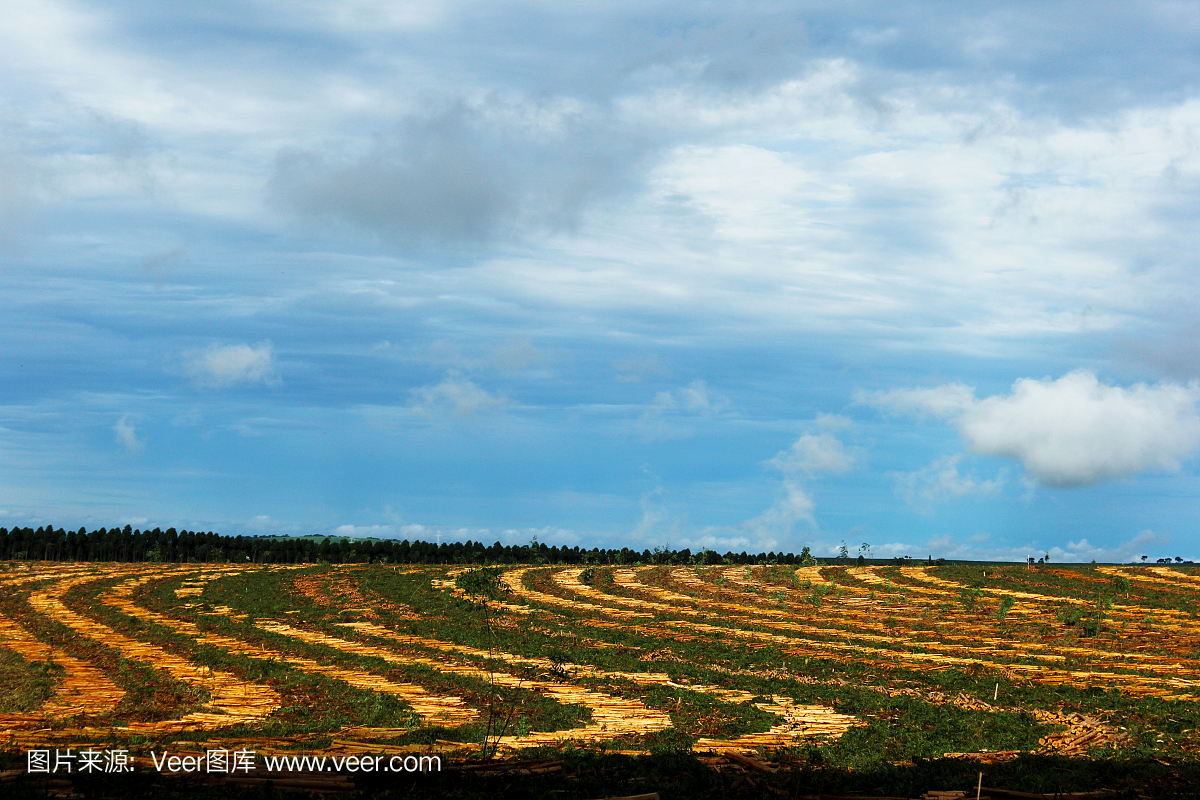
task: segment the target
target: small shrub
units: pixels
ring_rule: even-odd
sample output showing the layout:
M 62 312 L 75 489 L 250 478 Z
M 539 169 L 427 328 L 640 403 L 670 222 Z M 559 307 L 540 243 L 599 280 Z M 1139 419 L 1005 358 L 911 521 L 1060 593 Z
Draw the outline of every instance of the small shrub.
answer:
M 1005 596 L 1001 601 L 997 613 L 997 619 L 1003 622 L 1015 604 L 1015 599 L 1011 596 Z
M 982 590 L 976 587 L 965 587 L 959 592 L 961 602 L 965 610 L 969 612 L 974 611 L 977 606 L 979 600 L 983 594 Z
M 1083 610 L 1074 606 L 1068 606 L 1060 608 L 1056 614 L 1056 619 L 1060 622 L 1069 627 L 1073 627 L 1079 623 L 1083 617 Z
M 455 579 L 455 585 L 468 594 L 472 598 L 483 597 L 498 598 L 501 594 L 500 577 L 503 571 L 501 567 L 480 567 L 459 574 Z

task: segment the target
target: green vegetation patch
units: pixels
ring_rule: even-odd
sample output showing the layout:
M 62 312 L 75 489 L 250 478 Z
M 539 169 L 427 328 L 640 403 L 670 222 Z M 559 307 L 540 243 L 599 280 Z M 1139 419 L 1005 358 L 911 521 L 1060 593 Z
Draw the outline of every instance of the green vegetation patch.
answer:
M 41 662 L 29 662 L 16 652 L 0 647 L 0 713 L 22 713 L 36 710 L 53 694 L 64 673 L 64 669 L 50 658 Z

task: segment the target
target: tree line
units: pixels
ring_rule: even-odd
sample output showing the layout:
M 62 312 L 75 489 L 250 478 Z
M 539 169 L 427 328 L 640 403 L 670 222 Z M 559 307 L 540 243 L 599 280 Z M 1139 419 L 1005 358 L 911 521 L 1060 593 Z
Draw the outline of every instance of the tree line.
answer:
M 127 525 L 123 528 L 69 531 L 51 527 L 0 529 L 0 560 L 31 560 L 92 562 L 239 563 L 283 564 L 310 563 L 459 564 L 587 564 L 604 565 L 653 564 L 674 565 L 697 564 L 772 564 L 807 565 L 816 563 L 807 546 L 799 553 L 761 553 L 676 550 L 658 547 L 639 551 L 625 547 L 617 549 L 548 546 L 535 540 L 523 545 L 485 544 L 473 541 L 438 543 L 419 540 L 363 539 L 337 537 L 226 536 L 218 533 L 156 528 L 140 531 Z

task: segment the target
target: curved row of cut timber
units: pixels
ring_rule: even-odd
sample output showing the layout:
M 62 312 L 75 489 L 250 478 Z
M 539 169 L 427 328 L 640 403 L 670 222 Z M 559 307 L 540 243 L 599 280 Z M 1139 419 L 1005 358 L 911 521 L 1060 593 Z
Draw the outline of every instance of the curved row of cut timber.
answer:
M 56 649 L 52 645 L 45 643 L 14 621 L 0 613 L 0 645 L 19 654 L 25 661 L 57 664 L 65 671 L 53 694 L 40 708 L 29 712 L 0 714 L 0 729 L 35 728 L 56 720 L 84 715 L 103 715 L 111 712 L 120 702 L 126 693 L 93 664 Z M 44 580 L 49 571 L 37 571 L 14 577 L 6 577 L 1 584 L 10 591 L 23 584 Z M 67 570 L 66 575 L 76 571 Z
M 849 604 L 838 602 L 836 623 L 822 625 L 820 619 L 814 620 L 814 625 L 850 635 L 876 641 L 901 642 L 952 652 L 945 644 L 956 642 L 971 652 L 1002 656 L 1019 654 L 1011 637 L 996 637 L 994 629 L 968 617 L 954 620 L 953 626 L 939 625 L 936 640 L 917 639 L 912 636 L 898 637 L 885 633 L 901 626 L 913 629 L 926 621 L 930 606 L 909 605 L 907 611 L 887 606 L 888 624 L 880 619 L 884 606 L 862 602 Z M 764 605 L 760 597 L 753 604 L 723 602 L 711 598 L 730 595 L 743 596 L 728 590 L 713 592 L 714 587 L 686 569 L 675 569 L 670 572 L 673 581 L 692 591 L 705 591 L 705 596 L 688 596 L 642 584 L 640 580 L 629 580 L 629 570 L 618 570 L 613 573 L 614 583 L 621 587 L 676 602 L 703 604 L 709 608 L 762 615 L 794 618 L 795 612 Z M 1094 646 L 1022 641 L 1019 648 L 1041 660 L 1062 661 L 1068 656 L 1139 662 L 1131 666 L 1139 670 L 1174 675 L 1184 670 L 1198 671 L 1200 661 L 1187 657 L 1161 655 L 1138 652 L 1118 652 Z M 1175 648 L 1191 654 L 1200 644 L 1195 626 L 1162 625 L 1162 629 L 1172 631 Z M 871 572 L 872 568 L 850 568 L 856 578 L 882 583 L 886 580 Z M 789 604 L 795 600 L 789 589 L 771 585 L 771 592 L 787 596 Z M 947 599 L 944 593 L 932 588 L 925 591 L 941 600 Z M 1047 613 L 1045 608 L 1031 608 L 1024 613 Z M 862 592 L 858 587 L 842 587 L 852 592 Z
M 1036 651 L 1036 657 L 1043 660 L 1062 660 L 1062 654 L 1113 661 L 1132 661 L 1140 663 L 1120 665 L 1141 671 L 1173 675 L 1189 671 L 1195 675 L 1200 664 L 1191 654 L 1200 643 L 1197 627 L 1193 624 L 1156 624 L 1160 639 L 1164 630 L 1170 632 L 1169 642 L 1177 652 L 1173 655 L 1159 655 L 1142 652 L 1116 651 L 1097 646 L 1053 644 L 1025 641 L 1019 643 L 1021 651 Z M 998 649 L 988 648 L 981 651 L 990 654 L 1013 655 L 1014 647 L 1008 638 L 996 638 L 992 629 L 970 618 L 958 618 L 948 627 L 943 619 L 937 630 L 939 641 L 957 641 L 975 651 L 981 650 L 976 643 L 1004 645 Z M 877 631 L 883 627 L 875 614 L 839 603 L 837 607 L 837 623 L 839 630 L 857 631 L 862 628 Z M 901 627 L 901 622 L 918 623 L 922 617 L 898 612 L 894 607 L 888 607 L 891 627 Z M 1026 613 L 1038 613 L 1043 620 L 1060 606 L 1050 597 L 1050 607 L 1030 608 Z M 905 641 L 932 649 L 940 649 L 935 644 L 906 637 Z M 885 579 L 859 569 L 859 576 L 882 583 Z M 944 592 L 932 589 L 924 592 L 940 595 L 939 600 L 949 599 Z M 912 606 L 927 615 L 931 607 Z M 1137 614 L 1125 614 L 1136 620 Z M 959 588 L 960 584 L 950 584 L 952 588 Z M 1119 621 L 1118 614 L 1114 614 L 1114 621 Z M 761 608 L 761 603 L 756 603 L 754 608 Z M 1139 614 L 1145 608 L 1137 607 Z M 938 613 L 944 611 L 944 603 Z
M 844 583 L 837 586 L 841 591 L 859 594 L 881 592 L 891 598 L 905 598 L 906 594 L 916 594 L 940 601 L 958 599 L 963 591 L 974 588 L 965 584 L 940 578 L 930 574 L 930 568 L 923 566 L 898 568 L 899 576 L 905 583 L 896 583 L 880 573 L 887 568 L 875 567 L 844 567 L 846 575 L 870 588 Z M 1009 612 L 1010 617 L 1043 613 L 1048 607 L 1056 609 L 1066 605 L 1090 606 L 1095 601 L 1068 596 L 988 587 L 981 589 L 981 594 L 996 598 L 1008 597 L 1015 601 Z M 1132 603 L 1115 602 L 1112 609 L 1113 615 L 1139 619 L 1150 613 L 1167 619 L 1159 620 L 1162 629 L 1196 634 L 1195 626 L 1190 624 L 1188 615 L 1181 611 L 1148 607 Z M 768 588 L 773 591 L 783 591 L 793 597 L 794 587 L 769 585 L 736 576 L 738 571 L 752 569 L 745 567 L 725 567 L 709 573 L 718 577 L 705 583 L 697 577 L 694 582 L 714 590 L 716 581 L 724 581 L 745 587 L 751 591 Z M 1128 576 L 1139 570 L 1123 571 L 1112 568 L 1098 568 L 1107 574 Z M 809 575 L 820 567 L 796 569 L 798 583 L 803 572 Z M 1178 588 L 1181 584 L 1163 580 L 1162 582 Z M 1184 578 L 1192 578 L 1182 573 L 1174 574 Z M 825 579 L 826 586 L 833 582 Z M 840 607 L 847 608 L 844 600 Z
M 837 604 L 836 631 L 875 641 L 901 641 L 932 649 L 955 652 L 945 645 L 956 641 L 971 652 L 993 655 L 1012 655 L 1016 652 L 1011 638 L 995 636 L 995 631 L 969 618 L 954 620 L 954 627 L 939 626 L 936 640 L 929 641 L 878 634 L 908 623 L 910 628 L 925 621 L 930 608 L 913 605 L 908 613 L 892 607 L 886 607 L 890 618 L 886 626 L 880 619 L 881 606 L 843 602 Z M 643 584 L 640 580 L 630 579 L 630 570 L 616 570 L 613 574 L 614 583 L 619 587 L 678 603 L 702 604 L 708 608 L 768 616 L 795 617 L 795 612 L 765 605 L 759 596 L 754 603 L 725 603 L 712 598 L 738 594 L 730 590 L 711 591 L 720 587 L 702 581 L 687 569 L 675 569 L 670 572 L 673 581 L 692 591 L 704 591 L 704 596 L 689 596 Z M 1042 660 L 1063 661 L 1067 655 L 1108 660 L 1133 660 L 1135 669 L 1172 675 L 1184 670 L 1196 671 L 1200 664 L 1195 658 L 1134 652 L 1118 652 L 1094 646 L 1051 644 L 1023 641 L 1019 647 Z M 1200 643 L 1195 626 L 1162 624 L 1158 627 L 1172 632 L 1175 649 L 1191 654 Z M 882 583 L 884 579 L 867 571 L 873 568 L 858 568 L 858 577 Z M 772 584 L 770 592 L 794 600 L 791 590 Z M 833 630 L 833 625 L 820 623 L 818 618 L 813 625 Z M 944 593 L 930 589 L 927 593 L 940 595 L 939 599 L 946 600 Z M 568 577 L 561 581 L 570 588 L 575 588 Z M 842 587 L 852 592 L 862 591 L 856 587 Z M 1045 616 L 1045 607 L 1036 610 Z M 1025 613 L 1034 613 L 1035 609 L 1027 609 Z
M 115 649 L 125 658 L 145 663 L 164 671 L 179 682 L 204 689 L 210 695 L 209 710 L 193 712 L 172 720 L 149 723 L 135 723 L 124 727 L 130 730 L 161 730 L 165 729 L 194 730 L 257 722 L 279 707 L 279 695 L 267 686 L 243 680 L 232 673 L 202 667 L 162 648 L 127 636 L 109 626 L 74 611 L 63 602 L 63 595 L 74 586 L 95 581 L 95 576 L 68 577 L 31 593 L 28 602 L 35 610 L 68 626 L 78 634 Z M 156 571 L 139 579 L 148 580 L 162 573 Z
M 536 691 L 560 702 L 584 705 L 592 712 L 593 723 L 582 728 L 499 737 L 499 745 L 514 748 L 541 746 L 569 740 L 602 741 L 621 736 L 646 734 L 670 728 L 670 717 L 648 708 L 640 702 L 546 681 L 532 681 L 502 672 L 486 671 L 477 666 L 406 654 L 301 628 L 280 621 L 258 620 L 255 626 L 264 631 L 361 657 L 376 658 L 398 665 L 424 665 L 443 673 L 457 674 L 503 686 Z M 192 624 L 161 615 L 134 603 L 131 598 L 132 589 L 149 579 L 141 578 L 126 582 L 105 597 L 105 601 L 132 616 L 174 626 L 176 630 L 209 644 L 254 657 L 268 657 L 311 672 L 318 672 L 365 689 L 401 694 L 421 716 L 424 723 L 453 726 L 475 721 L 479 715 L 459 698 L 434 697 L 417 685 L 393 683 L 370 673 L 323 665 L 311 660 L 245 643 L 231 638 L 203 633 Z M 370 734 L 371 728 L 355 727 L 357 735 Z
M 134 602 L 131 595 L 136 588 L 158 576 L 144 576 L 126 581 L 100 596 L 101 601 L 130 616 L 169 627 L 176 633 L 234 654 L 271 661 L 311 673 L 321 674 L 360 689 L 398 696 L 411 706 L 425 724 L 454 726 L 474 721 L 479 716 L 462 698 L 432 693 L 417 684 L 392 681 L 367 671 L 322 664 L 317 661 L 224 635 L 203 631 L 194 623 L 160 614 Z M 208 576 L 209 580 L 219 576 L 213 574 Z
M 485 671 L 476 664 L 454 664 L 441 659 L 406 656 L 401 657 L 408 663 L 422 663 L 441 671 L 457 673 L 538 691 L 559 701 L 582 704 L 592 712 L 593 723 L 587 727 L 570 730 L 501 737 L 500 745 L 517 748 L 542 745 L 562 740 L 602 741 L 625 735 L 651 733 L 671 727 L 670 716 L 646 707 L 640 701 L 612 697 L 606 694 L 555 681 L 532 680 L 494 671 Z M 724 702 L 751 702 L 755 696 L 747 692 L 713 686 L 673 683 L 665 673 L 639 673 L 604 670 L 583 664 L 558 664 L 546 658 L 527 657 L 496 650 L 488 651 L 447 641 L 401 633 L 370 622 L 341 623 L 358 633 L 410 646 L 482 660 L 499 660 L 511 665 L 562 671 L 581 678 L 622 679 L 638 685 L 661 686 L 716 696 Z M 862 722 L 822 706 L 799 706 L 786 697 L 756 702 L 757 708 L 781 716 L 781 722 L 768 731 L 727 740 L 702 740 L 700 747 L 747 747 L 792 745 L 799 739 L 817 736 L 836 737 Z M 259 622 L 260 627 L 269 631 L 294 636 L 310 643 L 323 644 L 348 653 L 398 660 L 397 654 L 373 646 L 283 624 Z
M 1117 683 L 1131 693 L 1177 698 L 1198 684 L 1179 675 L 1195 664 L 1148 653 L 1124 653 L 1085 647 L 1058 650 L 1090 657 L 1134 660 L 1133 668 L 1154 676 L 1107 671 L 1066 670 L 979 657 L 1025 655 L 1050 661 L 1046 646 L 1023 642 L 1024 654 L 981 639 L 991 630 L 967 620 L 942 627 L 940 642 L 894 634 L 932 604 L 953 597 L 963 586 L 928 575 L 924 568 L 903 568 L 900 573 L 909 583 L 892 593 L 879 567 L 851 568 L 845 572 L 856 582 L 837 584 L 854 602 L 837 601 L 835 619 L 822 619 L 815 613 L 800 621 L 796 610 L 786 606 L 806 596 L 794 586 L 762 583 L 763 571 L 730 566 L 703 570 L 677 568 L 651 574 L 652 567 L 600 570 L 604 587 L 582 582 L 582 568 L 537 570 L 547 592 L 526 587 L 524 579 L 533 567 L 506 570 L 500 578 L 518 602 L 487 602 L 522 616 L 547 606 L 588 627 L 633 629 L 658 638 L 738 640 L 774 644 L 790 654 L 908 662 L 922 669 L 980 664 L 1045 683 Z M 399 665 L 422 665 L 438 671 L 535 691 L 557 701 L 587 706 L 593 722 L 570 730 L 503 737 L 501 746 L 517 748 L 572 740 L 594 742 L 671 728 L 671 716 L 634 701 L 558 680 L 529 679 L 510 672 L 485 669 L 481 662 L 500 660 L 515 667 L 566 668 L 581 678 L 622 679 L 641 686 L 665 685 L 675 689 L 710 694 L 726 702 L 750 702 L 781 719 L 770 731 L 728 739 L 701 739 L 696 748 L 779 746 L 810 736 L 838 736 L 860 721 L 822 706 L 800 706 L 784 696 L 762 700 L 739 690 L 673 683 L 665 673 L 614 672 L 582 664 L 564 664 L 401 633 L 373 622 L 343 623 L 351 639 L 277 620 L 250 622 L 267 633 L 357 656 Z M 16 588 L 24 583 L 54 580 L 29 594 L 31 608 L 133 659 L 167 671 L 175 680 L 205 689 L 211 696 L 210 708 L 161 722 L 128 725 L 120 731 L 208 730 L 261 721 L 280 705 L 271 688 L 208 668 L 79 613 L 63 597 L 74 587 L 114 577 L 78 564 L 0 576 L 0 586 Z M 204 630 L 192 622 L 156 612 L 134 600 L 136 589 L 155 579 L 184 578 L 175 595 L 182 598 L 200 597 L 209 581 L 260 567 L 120 567 L 125 580 L 98 593 L 99 602 L 132 617 L 169 628 L 176 634 L 231 653 L 272 660 L 301 671 L 318 673 L 362 689 L 398 695 L 420 715 L 424 724 L 461 725 L 479 717 L 462 698 L 432 694 L 418 685 L 390 681 L 368 669 L 346 669 L 229 636 Z M 12 730 L 79 713 L 104 714 L 120 701 L 122 690 L 87 661 L 54 655 L 68 671 L 56 693 L 36 714 L 0 717 L 0 726 Z M 12 619 L 0 616 L 0 643 L 29 659 L 44 659 L 49 646 Z M 1062 604 L 1064 598 L 1025 592 L 1020 602 L 1029 609 Z M 825 588 L 836 585 L 820 568 L 808 568 L 800 579 Z M 451 572 L 448 579 L 430 575 L 436 587 L 459 594 Z M 1136 575 L 1145 581 L 1180 586 L 1169 574 Z M 874 604 L 869 595 L 876 590 L 904 606 Z M 396 730 L 355 728 L 355 735 L 381 737 Z M 880 647 L 910 645 L 938 651 L 921 653 Z M 890 634 L 877 617 L 892 613 Z M 762 591 L 782 598 L 776 606 Z
M 1167 675 L 1150 677 L 1107 671 L 1057 669 L 1043 665 L 993 661 L 976 655 L 983 649 L 921 641 L 922 648 L 965 653 L 956 655 L 890 649 L 882 653 L 878 648 L 841 641 L 831 641 L 772 633 L 770 629 L 812 635 L 847 635 L 843 629 L 794 622 L 788 612 L 735 604 L 722 604 L 723 621 L 754 627 L 720 627 L 686 617 L 708 617 L 703 611 L 672 604 L 613 595 L 579 582 L 580 567 L 553 572 L 552 580 L 565 590 L 604 603 L 610 599 L 621 608 L 576 600 L 526 588 L 521 579 L 528 567 L 506 573 L 504 584 L 524 599 L 624 618 L 636 615 L 645 618 L 660 613 L 686 618 L 671 620 L 669 626 L 659 623 L 641 623 L 625 626 L 656 635 L 678 635 L 679 628 L 721 638 L 733 637 L 771 643 L 795 654 L 809 655 L 853 653 L 860 656 L 888 657 L 930 666 L 968 666 L 977 664 L 1021 675 L 1037 682 L 1049 684 L 1069 683 L 1085 687 L 1099 680 L 1122 685 L 1129 693 L 1179 698 L 1181 690 L 1195 689 L 1197 682 Z M 853 637 L 881 644 L 914 645 L 912 638 L 855 633 Z M 1012 651 L 1003 650 L 1004 655 L 1013 655 Z
M 583 705 L 591 711 L 593 722 L 585 727 L 549 732 L 535 732 L 520 736 L 502 736 L 499 741 L 501 745 L 517 748 L 540 746 L 571 740 L 598 741 L 624 736 L 654 733 L 671 727 L 670 716 L 647 707 L 639 701 L 617 697 L 556 682 L 522 678 L 505 672 L 486 670 L 471 664 L 456 663 L 445 659 L 400 654 L 395 651 L 284 624 L 260 621 L 259 627 L 270 632 L 289 636 L 310 644 L 317 644 L 350 654 L 379 658 L 395 664 L 423 664 L 444 673 L 457 674 L 502 686 L 535 691 L 560 702 Z

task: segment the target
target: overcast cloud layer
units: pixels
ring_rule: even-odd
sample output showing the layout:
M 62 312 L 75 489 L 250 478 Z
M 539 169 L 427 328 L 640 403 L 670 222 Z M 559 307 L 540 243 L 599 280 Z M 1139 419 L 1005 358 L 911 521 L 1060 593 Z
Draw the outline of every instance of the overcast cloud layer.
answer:
M 834 552 L 840 542 L 874 544 L 873 553 L 1020 558 L 1039 551 L 1066 560 L 1197 556 L 1200 365 L 1196 255 L 1200 250 L 1200 15 L 1194 3 L 809 3 L 738 6 L 383 3 L 379 2 L 150 4 L 12 0 L 0 13 L 0 524 L 174 525 L 235 532 L 413 536 L 600 545 Z

